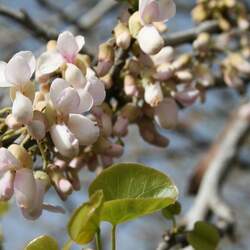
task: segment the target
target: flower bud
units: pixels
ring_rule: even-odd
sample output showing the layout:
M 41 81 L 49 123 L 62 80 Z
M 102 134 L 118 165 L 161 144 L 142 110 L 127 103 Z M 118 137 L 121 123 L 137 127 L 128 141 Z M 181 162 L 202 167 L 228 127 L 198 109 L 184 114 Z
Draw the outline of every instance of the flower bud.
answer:
M 250 63 L 246 60 L 239 54 L 238 53 L 234 53 L 229 56 L 228 60 L 231 64 L 232 65 L 240 72 L 244 74 L 245 74 L 249 75 L 250 73 Z
M 190 71 L 186 70 L 180 70 L 182 71 L 177 71 L 175 74 L 178 79 L 179 80 L 183 82 L 188 82 L 192 81 L 193 77 Z
M 178 120 L 178 107 L 174 99 L 170 98 L 165 98 L 155 109 L 155 113 L 154 118 L 158 125 L 163 128 L 168 129 L 173 129 L 176 127 Z
M 73 133 L 69 130 L 67 126 L 63 124 L 55 124 L 57 125 L 53 125 L 50 129 L 51 138 L 55 146 L 61 155 L 67 157 L 71 158 L 77 155 L 79 151 L 79 142 Z
M 150 26 L 144 26 L 139 32 L 137 37 L 138 41 L 139 44 L 142 51 L 147 54 L 152 55 L 156 54 L 161 50 L 164 45 L 164 41 L 160 34 L 157 30 L 153 25 L 148 25 Z
M 116 27 L 115 26 L 114 33 L 115 37 L 117 46 L 120 47 L 125 50 L 130 46 L 131 40 L 131 36 L 128 27 L 123 23 L 119 22 Z
M 188 65 L 190 62 L 192 58 L 193 57 L 189 54 L 184 54 L 180 56 L 172 63 L 172 65 L 174 70 L 179 70 L 184 67 Z
M 48 174 L 43 171 L 36 171 L 34 174 L 35 179 L 38 180 L 42 180 L 44 182 L 46 189 L 47 190 L 50 186 L 51 182 L 50 184 L 50 179 L 48 175 Z
M 199 97 L 200 93 L 199 91 L 193 88 L 189 88 L 191 89 L 182 90 L 184 91 L 177 92 L 173 95 L 175 99 L 185 107 L 191 106 L 197 99 Z
M 13 129 L 15 130 L 20 128 L 22 127 L 22 123 L 18 122 L 12 114 L 10 114 L 6 117 L 5 122 L 7 124 L 8 128 Z
M 142 27 L 141 21 L 138 10 L 137 12 L 134 12 L 129 19 L 129 29 L 130 33 L 134 39 L 135 38 L 136 38 L 139 32 Z
M 156 107 L 163 99 L 163 95 L 160 83 L 158 82 L 154 83 L 156 84 L 149 84 L 145 87 L 145 91 L 144 96 L 146 103 L 150 104 L 152 107 Z
M 103 76 L 107 74 L 111 68 L 114 62 L 114 52 L 113 48 L 110 44 L 106 43 L 104 43 L 99 46 L 98 63 L 96 70 L 98 76 L 102 77 Z
M 192 11 L 192 16 L 194 20 L 194 21 L 199 23 L 207 19 L 208 15 L 208 14 L 207 10 L 206 10 L 204 5 L 201 3 L 197 5 L 196 5 L 194 9 Z
M 156 68 L 156 73 L 154 74 L 154 78 L 161 81 L 165 81 L 169 79 L 173 76 L 173 69 L 172 65 L 169 64 L 169 63 L 165 63 L 160 65 Z
M 204 33 L 200 33 L 196 40 L 193 43 L 194 50 L 195 49 L 202 51 L 207 50 L 208 50 L 210 42 L 211 42 L 211 37 L 209 33 L 208 33 L 202 32 Z
M 113 128 L 113 135 L 118 137 L 122 137 L 126 135 L 128 132 L 128 127 L 129 123 L 128 119 L 120 115 L 118 116 Z
M 154 65 L 158 66 L 159 65 L 166 63 L 168 63 L 173 60 L 174 56 L 174 48 L 170 46 L 165 46 L 167 47 L 164 47 L 156 54 L 152 56 L 151 57 L 152 61 L 153 60 Z
M 225 69 L 223 71 L 223 77 L 224 81 L 229 87 L 238 89 L 243 87 L 244 86 L 244 82 L 243 81 L 239 76 L 237 70 L 231 67 L 225 67 Z
M 155 126 L 152 121 L 152 120 L 144 118 L 145 119 L 141 119 L 138 123 L 139 129 L 140 134 L 145 141 L 153 145 L 160 147 L 164 147 L 168 146 L 169 142 L 169 140 L 163 136 L 159 134 Z
M 131 103 L 128 103 L 122 108 L 121 113 L 122 117 L 126 118 L 127 120 L 128 118 L 129 123 L 134 123 L 142 114 L 141 109 L 137 106 Z
M 20 163 L 21 168 L 26 168 L 31 169 L 33 164 L 33 163 L 32 159 L 30 155 L 26 150 L 25 148 L 21 146 L 16 144 L 13 144 L 9 146 L 8 149 L 15 157 Z
M 203 86 L 206 87 L 214 85 L 214 78 L 208 66 L 204 64 L 199 64 L 194 68 L 194 72 L 196 80 L 199 83 Z
M 139 92 L 138 87 L 136 83 L 136 79 L 131 75 L 125 75 L 124 80 L 124 91 L 127 96 L 138 96 L 139 94 Z

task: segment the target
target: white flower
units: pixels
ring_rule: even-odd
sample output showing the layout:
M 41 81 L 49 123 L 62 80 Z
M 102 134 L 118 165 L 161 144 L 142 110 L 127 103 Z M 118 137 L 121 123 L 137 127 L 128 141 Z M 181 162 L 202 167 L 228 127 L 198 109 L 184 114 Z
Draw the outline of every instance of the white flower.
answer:
M 173 0 L 158 0 L 160 1 L 152 0 L 139 0 L 139 13 L 141 21 L 144 26 L 139 32 L 137 37 L 139 45 L 143 52 L 147 54 L 155 54 L 159 52 L 164 45 L 164 41 L 156 27 L 152 24 L 155 22 L 165 22 L 175 15 L 176 11 L 176 7 Z
M 22 87 L 29 82 L 35 70 L 36 65 L 36 61 L 34 56 L 33 56 L 32 52 L 28 51 L 22 51 L 17 53 L 12 57 L 8 63 L 2 62 L 1 60 L 0 65 L 0 87 L 14 87 L 18 90 L 22 90 Z
M 68 31 L 65 31 L 58 36 L 56 49 L 52 51 L 48 51 L 42 54 L 39 58 L 37 63 L 36 78 L 39 79 L 44 76 L 48 75 L 54 72 L 61 66 L 65 63 L 75 63 L 75 60 L 77 55 L 85 44 L 85 40 L 83 36 L 78 36 L 74 37 L 72 33 Z

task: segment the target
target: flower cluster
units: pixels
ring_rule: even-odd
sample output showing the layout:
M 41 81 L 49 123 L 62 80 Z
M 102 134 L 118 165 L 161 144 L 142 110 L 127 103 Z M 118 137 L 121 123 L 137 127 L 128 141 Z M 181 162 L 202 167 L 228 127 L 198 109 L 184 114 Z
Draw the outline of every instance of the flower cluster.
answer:
M 234 1 L 199 1 L 193 12 L 195 20 L 200 21 L 214 19 L 218 20 L 218 12 L 226 16 L 229 24 L 241 28 L 235 32 L 228 32 L 220 25 L 222 34 L 212 35 L 206 32 L 198 32 L 189 52 L 178 55 L 175 47 L 166 45 L 163 34 L 167 29 L 165 22 L 175 15 L 176 8 L 173 0 L 139 0 L 139 11 L 123 13 L 113 31 L 113 37 L 100 45 L 96 60 L 92 60 L 88 55 L 80 53 L 85 41 L 83 36 L 75 36 L 67 31 L 61 33 L 56 41 L 52 40 L 47 43 L 47 50 L 36 59 L 30 51 L 22 51 L 14 55 L 8 63 L 0 62 L 0 87 L 10 88 L 10 97 L 13 103 L 12 107 L 0 110 L 0 136 L 1 140 L 0 157 L 0 200 L 8 200 L 15 194 L 17 202 L 26 218 L 33 219 L 39 217 L 44 209 L 56 212 L 62 212 L 61 208 L 43 203 L 44 194 L 52 185 L 63 201 L 73 192 L 80 189 L 79 172 L 84 167 L 98 172 L 112 164 L 115 158 L 120 157 L 124 150 L 123 137 L 127 136 L 129 124 L 136 124 L 143 139 L 148 143 L 161 147 L 167 147 L 169 139 L 161 135 L 158 128 L 173 129 L 177 126 L 180 110 L 193 104 L 199 99 L 204 102 L 206 89 L 222 82 L 238 90 L 244 88 L 244 80 L 250 77 L 250 39 L 244 32 L 248 25 L 235 25 L 230 13 L 238 20 L 240 16 L 227 11 L 236 9 L 242 5 Z M 201 8 L 206 9 L 206 17 L 198 20 L 196 16 Z M 42 159 L 43 166 L 36 160 L 37 156 Z M 215 74 L 214 69 L 220 74 Z

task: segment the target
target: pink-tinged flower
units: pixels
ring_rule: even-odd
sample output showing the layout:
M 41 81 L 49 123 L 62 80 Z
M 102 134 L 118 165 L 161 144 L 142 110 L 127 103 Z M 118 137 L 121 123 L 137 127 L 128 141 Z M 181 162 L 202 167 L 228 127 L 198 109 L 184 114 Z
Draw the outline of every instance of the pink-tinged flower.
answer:
M 176 11 L 176 6 L 173 0 L 139 0 L 139 12 L 141 19 L 141 20 L 144 25 L 148 24 L 152 24 L 154 22 L 165 22 L 167 21 L 175 15 Z
M 3 147 L 1 147 L 0 150 L 0 177 L 8 171 L 13 171 L 19 169 L 21 165 L 20 164 L 19 160 L 7 149 Z
M 147 54 L 155 54 L 159 52 L 164 45 L 164 41 L 156 27 L 152 24 L 155 22 L 165 22 L 175 15 L 176 11 L 176 7 L 173 0 L 139 0 L 139 13 L 141 21 L 144 26 L 139 32 L 137 37 L 139 45 L 143 52 Z
M 2 62 L 1 60 L 0 65 L 0 87 L 14 87 L 18 90 L 22 90 L 23 86 L 29 82 L 35 70 L 36 65 L 36 61 L 34 56 L 33 56 L 32 52 L 28 51 L 22 51 L 17 53 L 12 57 L 8 63 Z
M 85 44 L 85 40 L 83 36 L 76 36 L 75 38 L 71 32 L 67 31 L 65 31 L 58 36 L 56 49 L 51 51 L 48 51 L 42 54 L 38 60 L 37 65 L 36 78 L 39 79 L 39 78 L 50 74 L 54 72 L 59 69 L 59 67 L 63 65 L 65 63 L 75 63 L 75 60 L 77 55 Z
M 105 99 L 106 95 L 104 82 L 97 77 L 95 73 L 91 68 L 87 68 L 87 72 L 86 76 L 87 80 L 87 84 L 86 86 L 87 90 L 91 95 L 93 99 L 94 103 L 94 105 L 100 105 Z
M 35 174 L 35 197 L 31 206 L 25 208 L 21 208 L 23 215 L 26 219 L 34 220 L 41 216 L 43 210 L 45 210 L 58 213 L 63 213 L 64 211 L 61 207 L 48 204 L 44 203 L 44 197 L 47 190 L 49 184 L 49 180 L 47 176 L 45 173 L 38 171 Z M 47 177 L 47 178 L 43 178 L 44 176 Z
M 79 152 L 79 142 L 75 136 L 68 128 L 65 124 L 54 124 L 50 129 L 50 134 L 53 142 L 56 148 L 59 152 L 62 155 L 70 158 L 76 156 Z
M 189 88 L 184 90 L 183 90 L 179 92 L 174 93 L 173 96 L 179 103 L 186 107 L 190 106 L 197 100 L 200 95 L 200 93 L 197 89 L 193 88 Z
M 150 106 L 154 107 L 158 106 L 158 104 L 164 99 L 163 94 L 160 83 L 159 82 L 155 82 L 157 83 L 147 85 L 145 88 L 144 98 L 147 104 L 148 103 Z
M 154 119 L 159 126 L 166 129 L 172 129 L 176 127 L 178 120 L 178 107 L 174 99 L 170 98 L 165 98 L 155 109 Z
M 51 86 L 50 89 L 50 98 L 56 110 L 63 114 L 76 113 L 83 113 L 90 110 L 92 108 L 93 104 L 93 99 L 92 97 L 86 89 L 87 88 L 76 88 L 72 87 L 72 85 L 63 79 L 59 78 L 58 78 L 53 81 Z
M 14 191 L 17 203 L 20 208 L 28 208 L 33 206 L 33 203 L 35 199 L 36 193 L 36 186 L 34 177 L 32 169 L 25 168 L 19 169 L 21 170 L 16 171 L 14 183 Z
M 5 172 L 0 180 L 0 200 L 2 201 L 6 201 L 10 199 L 13 195 L 14 191 L 14 180 L 15 174 L 13 172 L 9 171 L 8 171 L 6 172 Z
M 88 93 L 91 97 L 93 102 L 93 105 L 101 105 L 104 100 L 106 95 L 104 82 L 97 77 L 95 73 L 91 68 L 87 68 L 86 78 L 85 76 L 84 76 L 79 68 L 72 64 L 67 64 L 67 68 L 65 72 L 65 80 L 69 82 L 72 86 L 73 87 L 79 91 Z M 85 102 L 87 97 L 85 96 L 84 95 Z

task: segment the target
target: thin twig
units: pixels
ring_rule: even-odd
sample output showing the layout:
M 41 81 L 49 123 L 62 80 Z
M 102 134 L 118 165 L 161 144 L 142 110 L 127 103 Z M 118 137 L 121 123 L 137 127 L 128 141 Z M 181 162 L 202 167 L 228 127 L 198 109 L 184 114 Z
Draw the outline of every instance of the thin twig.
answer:
M 103 16 L 114 7 L 117 5 L 117 2 L 113 0 L 104 0 L 100 1 L 91 9 L 85 14 L 82 15 L 79 19 L 74 16 L 67 13 L 61 8 L 58 5 L 51 1 L 47 0 L 37 0 L 37 1 L 41 6 L 46 7 L 51 10 L 55 12 L 60 16 L 62 20 L 67 22 L 73 25 L 80 31 L 85 31 L 92 27 L 93 26 L 99 21 L 100 21 Z
M 176 32 L 167 34 L 165 38 L 166 44 L 167 45 L 172 46 L 176 46 L 181 45 L 187 43 L 191 43 L 196 39 L 199 34 L 203 32 L 214 33 L 219 32 L 220 29 L 219 28 L 217 21 L 213 20 L 211 21 L 207 21 L 193 28 L 183 31 Z
M 53 31 L 48 27 L 46 27 L 33 20 L 33 18 L 24 10 L 17 11 L 10 9 L 4 5 L 0 4 L 0 15 L 4 16 L 16 22 L 22 26 L 24 28 L 28 30 L 37 37 L 41 39 L 46 41 L 57 38 L 57 32 Z

